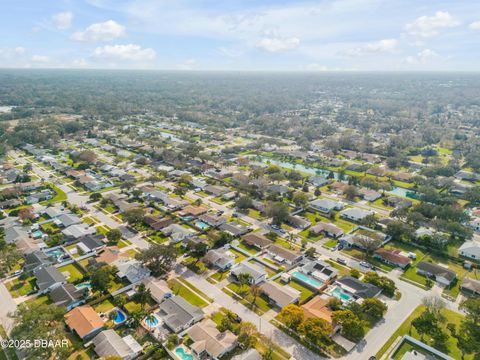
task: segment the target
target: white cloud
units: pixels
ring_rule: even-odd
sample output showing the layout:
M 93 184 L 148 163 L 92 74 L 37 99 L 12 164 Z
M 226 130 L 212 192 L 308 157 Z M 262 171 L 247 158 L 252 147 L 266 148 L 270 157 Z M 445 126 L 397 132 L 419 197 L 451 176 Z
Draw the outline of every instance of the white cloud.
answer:
M 438 11 L 432 16 L 422 16 L 418 18 L 413 22 L 406 25 L 405 28 L 410 35 L 416 36 L 422 38 L 427 38 L 432 37 L 438 35 L 441 29 L 450 28 L 457 26 L 460 24 L 449 12 L 442 11 Z
M 340 52 L 341 55 L 354 56 L 376 53 L 393 53 L 397 48 L 398 44 L 398 40 L 394 39 L 383 39 L 378 41 L 365 44 L 361 46 L 341 51 Z
M 33 55 L 31 59 L 33 62 L 42 63 L 48 63 L 50 60 L 51 59 L 47 56 L 41 55 Z
M 23 47 L 16 47 L 14 50 L 15 54 L 20 55 L 24 54 L 26 51 L 27 50 Z
M 180 70 L 192 70 L 195 68 L 196 64 L 196 60 L 194 59 L 188 59 L 183 62 L 179 64 L 176 65 L 176 68 Z
M 62 12 L 56 14 L 52 16 L 52 21 L 55 27 L 60 30 L 65 30 L 71 27 L 73 18 L 73 13 L 71 12 Z
M 257 42 L 256 47 L 265 51 L 270 52 L 275 52 L 292 50 L 297 48 L 300 44 L 300 39 L 293 37 L 286 38 L 276 37 L 266 37 Z
M 480 30 L 480 21 L 474 21 L 476 22 L 472 22 L 469 26 L 470 29 L 475 30 Z
M 138 61 L 150 61 L 155 59 L 156 55 L 155 51 L 150 48 L 143 48 L 139 45 L 135 44 L 127 44 L 125 45 L 108 45 L 101 47 L 97 47 L 94 52 L 95 57 L 108 59 L 115 60 Z
M 125 35 L 125 28 L 123 25 L 119 24 L 113 20 L 109 20 L 101 23 L 96 23 L 89 26 L 83 31 L 79 31 L 72 34 L 71 39 L 75 41 L 85 42 L 106 41 L 110 41 Z
M 405 62 L 408 64 L 415 65 L 419 65 L 426 64 L 430 60 L 439 56 L 438 55 L 437 53 L 430 49 L 425 49 L 416 54 L 416 56 L 409 56 L 405 58 Z

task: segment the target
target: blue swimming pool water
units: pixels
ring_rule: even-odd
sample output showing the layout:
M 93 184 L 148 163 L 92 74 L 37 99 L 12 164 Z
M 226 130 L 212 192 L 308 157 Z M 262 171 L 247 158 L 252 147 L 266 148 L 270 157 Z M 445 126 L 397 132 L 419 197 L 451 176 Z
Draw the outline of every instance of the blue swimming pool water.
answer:
M 78 289 L 82 289 L 86 288 L 91 289 L 92 286 L 91 285 L 89 282 L 83 282 L 85 283 L 80 283 L 74 286 Z
M 57 249 L 49 250 L 45 252 L 47 255 L 56 257 L 58 258 L 66 254 L 63 250 L 64 249 L 59 248 Z
M 185 221 L 189 221 L 193 220 L 193 216 L 189 215 L 186 216 L 181 217 L 181 219 Z
M 201 221 L 196 221 L 195 224 L 195 226 L 201 229 L 201 230 L 205 230 L 209 228 L 209 225 Z
M 351 299 L 351 297 L 347 294 L 342 291 L 341 288 L 337 287 L 332 290 L 331 295 L 332 295 L 337 298 L 343 301 L 350 301 Z
M 120 324 L 124 322 L 126 320 L 126 316 L 121 310 L 117 310 L 117 315 L 115 319 L 114 318 L 114 323 L 116 324 Z
M 398 187 L 394 187 L 392 190 L 388 191 L 387 192 L 387 193 L 399 196 L 401 197 L 410 198 L 416 199 L 417 197 L 416 192 L 412 190 L 404 188 Z
M 42 237 L 43 233 L 42 231 L 38 230 L 34 232 L 33 231 L 32 236 L 33 238 L 37 238 Z
M 179 347 L 178 346 L 175 350 L 176 355 L 181 359 L 184 360 L 191 360 L 193 359 L 193 355 L 191 354 L 187 354 L 184 349 L 185 348 Z
M 292 273 L 292 277 L 293 277 L 297 280 L 315 289 L 316 289 L 320 288 L 323 284 L 323 283 L 313 278 L 298 271 Z
M 152 319 L 146 318 L 145 320 L 145 324 L 149 326 L 150 327 L 155 327 L 159 322 L 158 318 L 154 316 Z

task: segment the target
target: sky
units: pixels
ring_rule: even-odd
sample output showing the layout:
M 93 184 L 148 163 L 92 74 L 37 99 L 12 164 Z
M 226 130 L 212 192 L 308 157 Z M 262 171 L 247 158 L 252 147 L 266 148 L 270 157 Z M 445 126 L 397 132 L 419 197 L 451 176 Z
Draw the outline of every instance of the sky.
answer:
M 120 69 L 232 70 L 307 71 L 480 71 L 480 1 L 474 0 L 331 0 L 309 1 L 270 0 L 13 0 L 0 0 L 0 68 L 95 68 Z

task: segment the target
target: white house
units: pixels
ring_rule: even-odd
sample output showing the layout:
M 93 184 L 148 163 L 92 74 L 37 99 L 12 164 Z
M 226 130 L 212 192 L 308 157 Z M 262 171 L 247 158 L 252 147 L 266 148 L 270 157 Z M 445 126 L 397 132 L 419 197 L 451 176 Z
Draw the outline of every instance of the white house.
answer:
M 465 257 L 476 260 L 480 260 L 480 241 L 479 241 L 475 239 L 473 240 L 467 241 L 462 244 L 458 250 L 458 254 Z

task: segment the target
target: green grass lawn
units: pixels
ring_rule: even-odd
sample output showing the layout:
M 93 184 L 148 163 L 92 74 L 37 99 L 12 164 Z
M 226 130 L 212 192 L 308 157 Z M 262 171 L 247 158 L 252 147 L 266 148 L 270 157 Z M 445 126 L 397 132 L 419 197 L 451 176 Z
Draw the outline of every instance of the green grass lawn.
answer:
M 49 184 L 45 184 L 49 187 L 55 192 L 55 194 L 52 199 L 40 202 L 41 205 L 46 205 L 64 201 L 67 199 L 66 193 L 52 183 L 47 183 Z
M 175 295 L 179 295 L 181 296 L 187 301 L 191 304 L 198 307 L 204 307 L 208 305 L 208 303 L 185 286 L 175 279 L 168 280 L 168 284 L 170 288 Z
M 105 313 L 113 309 L 115 306 L 107 299 L 100 303 L 93 306 L 94 310 L 99 313 Z
M 34 276 L 29 277 L 24 280 L 19 279 L 21 278 L 17 278 L 5 284 L 7 288 L 11 294 L 14 298 L 27 295 L 27 294 L 33 290 L 34 290 L 35 286 L 36 280 Z
M 234 249 L 230 248 L 229 251 L 235 255 L 235 262 L 238 263 L 246 259 L 247 257 L 247 256 L 240 252 Z
M 415 328 L 410 326 L 411 322 L 416 318 L 421 315 L 425 308 L 422 304 L 412 312 L 412 313 L 400 326 L 384 345 L 376 355 L 377 359 L 379 359 L 383 356 L 398 337 L 408 334 L 416 339 L 421 340 L 421 336 L 417 332 Z M 450 333 L 446 326 L 449 322 L 455 324 L 458 332 L 460 324 L 463 317 L 462 315 L 448 309 L 443 309 L 442 312 L 446 320 L 442 327 L 445 333 L 449 335 L 446 345 L 448 349 L 447 354 L 456 359 L 461 359 L 462 357 L 461 353 L 457 346 L 457 341 Z M 431 339 L 425 336 L 424 342 L 428 345 L 432 346 Z M 473 359 L 473 355 L 466 355 L 463 359 L 468 360 Z
M 333 248 L 337 245 L 338 241 L 334 239 L 330 239 L 326 241 L 323 245 L 324 247 L 329 248 Z
M 203 292 L 200 290 L 190 282 L 185 279 L 182 277 L 178 280 L 189 287 L 193 290 L 203 298 L 208 300 L 213 303 L 213 299 L 208 296 Z
M 82 269 L 74 263 L 57 268 L 60 273 L 68 272 L 69 275 L 66 275 L 68 279 L 66 280 L 70 283 L 73 283 L 78 281 L 84 278 L 84 273 Z
M 128 246 L 131 245 L 131 242 L 127 240 L 121 239 L 119 242 L 118 240 L 117 247 L 120 249 Z
M 219 282 L 223 280 L 226 279 L 227 279 L 229 275 L 229 271 L 221 272 L 222 271 L 218 271 L 216 272 L 209 277 Z
M 351 274 L 350 273 L 350 268 L 349 268 L 338 263 L 332 260 L 327 260 L 325 261 L 329 264 L 337 270 L 338 270 L 338 277 L 340 277 Z
M 239 245 L 238 247 L 244 250 L 253 255 L 257 253 L 258 251 L 257 249 L 246 244 L 242 241 Z
M 259 309 L 261 313 L 265 313 L 271 309 L 271 307 L 268 302 L 268 301 L 269 300 L 262 296 L 257 297 L 255 302 L 255 306 L 253 305 L 251 296 L 249 293 L 246 297 L 241 299 L 240 301 L 243 305 L 252 310 L 254 310 L 258 313 Z M 240 285 L 236 283 L 231 283 L 226 287 L 235 293 L 238 294 L 238 290 Z
M 301 305 L 301 303 L 302 303 L 309 298 L 314 294 L 314 291 L 304 286 L 297 282 L 293 279 L 287 284 L 284 283 L 281 279 L 282 278 L 279 278 L 274 281 L 278 283 L 278 284 L 290 286 L 291 287 L 301 292 L 299 301 Z

